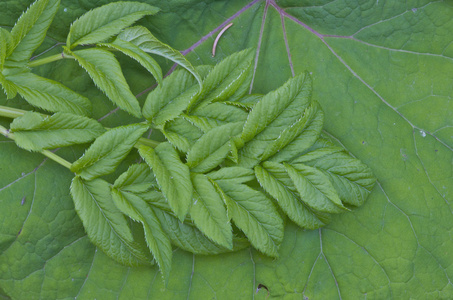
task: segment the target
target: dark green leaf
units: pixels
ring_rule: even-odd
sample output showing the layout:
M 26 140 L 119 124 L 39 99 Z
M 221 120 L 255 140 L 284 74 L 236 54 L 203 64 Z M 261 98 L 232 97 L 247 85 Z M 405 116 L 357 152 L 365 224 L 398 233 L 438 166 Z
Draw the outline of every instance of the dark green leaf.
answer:
M 132 124 L 130 125 L 117 127 L 109 130 L 97 138 L 93 143 L 86 151 L 83 156 L 73 163 L 70 171 L 75 172 L 85 179 L 89 180 L 113 172 L 134 146 L 137 141 L 149 127 L 143 124 Z
M 108 183 L 100 179 L 96 179 L 92 181 L 86 181 L 77 176 L 73 180 L 71 186 L 71 195 L 73 198 L 76 211 L 82 221 L 87 234 L 92 242 L 109 256 L 119 262 L 125 264 L 133 266 L 142 264 L 147 261 L 147 257 L 135 243 L 132 234 L 125 218 L 113 203 L 110 190 Z
M 122 72 L 120 64 L 116 59 L 113 54 L 106 50 L 93 48 L 91 49 L 79 50 L 71 53 L 82 67 L 86 70 L 94 82 L 107 96 L 111 101 L 127 112 L 137 117 L 141 117 L 141 112 L 139 104 L 137 100 L 130 90 L 129 86 L 126 81 Z
M 90 142 L 106 131 L 101 124 L 94 120 L 86 117 L 65 113 L 57 113 L 51 116 L 45 117 L 39 113 L 27 112 L 24 116 L 16 118 L 11 124 L 10 127 L 15 136 L 15 141 L 19 147 L 33 151 L 41 151 L 44 149 L 49 149 L 83 143 Z
M 86 13 L 78 19 L 72 24 L 66 41 L 67 47 L 71 49 L 80 44 L 92 44 L 101 42 L 117 34 L 122 30 L 144 16 L 157 13 L 159 9 L 144 3 L 136 2 L 114 2 L 94 9 Z
M 178 154 L 171 144 L 167 143 L 162 143 L 154 149 L 146 146 L 139 146 L 139 152 L 140 154 L 151 168 L 154 174 L 160 189 L 170 205 L 170 206 L 180 220 L 184 220 L 192 201 L 193 188 L 191 182 L 189 168 L 183 163 L 181 161 Z

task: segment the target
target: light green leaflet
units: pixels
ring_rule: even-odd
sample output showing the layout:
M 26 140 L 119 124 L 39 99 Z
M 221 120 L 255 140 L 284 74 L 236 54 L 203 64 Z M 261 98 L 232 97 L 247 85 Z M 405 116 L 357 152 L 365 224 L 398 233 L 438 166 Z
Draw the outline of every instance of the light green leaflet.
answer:
M 279 205 L 292 221 L 304 228 L 315 229 L 325 225 L 301 200 L 298 196 L 296 189 L 284 166 L 280 164 L 269 162 L 265 162 L 261 165 L 258 165 L 254 167 L 256 177 L 263 189 L 276 200 Z
M 155 78 L 159 85 L 162 85 L 162 71 L 160 67 L 156 61 L 150 56 L 132 43 L 124 41 L 120 39 L 116 38 L 112 43 L 100 43 L 96 45 L 101 46 L 112 48 L 120 51 L 126 55 L 134 59 L 150 72 Z
M 182 223 L 177 218 L 166 212 L 157 208 L 154 208 L 156 215 L 160 220 L 164 230 L 168 235 L 174 245 L 182 249 L 196 254 L 207 255 L 218 254 L 230 252 L 232 250 L 217 245 L 201 233 L 196 227 L 189 223 Z M 235 237 L 233 240 L 233 251 L 239 250 L 249 246 L 249 243 L 244 239 Z
M 205 175 L 201 174 L 192 173 L 191 177 L 194 190 L 193 197 L 194 201 L 190 209 L 190 214 L 191 218 L 195 224 L 206 236 L 219 245 L 231 250 L 233 246 L 233 237 L 231 225 L 229 221 L 224 203 L 222 199 L 209 179 Z
M 136 221 L 142 223 L 145 234 L 145 238 L 147 245 L 154 257 L 165 280 L 168 280 L 171 268 L 172 250 L 169 238 L 164 232 L 159 221 L 151 207 L 142 199 L 140 197 L 128 192 L 123 192 L 113 189 L 112 194 L 115 205 L 124 213 Z
M 206 77 L 203 82 L 203 88 L 199 96 L 192 101 L 189 105 L 189 110 L 200 108 L 212 102 L 226 101 L 230 97 L 234 95 L 236 91 L 240 90 L 240 93 L 235 96 L 239 98 L 246 93 L 246 90 L 240 88 L 247 85 L 251 78 L 250 78 L 249 74 L 252 67 L 253 52 L 251 49 L 247 49 L 231 55 L 215 66 L 212 70 Z
M 224 167 L 216 171 L 213 171 L 207 174 L 209 178 L 217 182 L 222 181 L 227 181 L 237 183 L 243 183 L 255 180 L 254 171 L 251 169 L 234 166 L 232 167 Z
M 12 47 L 13 41 L 12 37 L 10 33 L 10 32 L 3 28 L 0 28 L 0 69 L 3 69 L 3 66 L 8 52 L 10 47 Z
M 253 246 L 268 256 L 278 257 L 278 249 L 283 239 L 283 232 L 284 228 L 282 219 L 271 200 L 262 193 L 243 184 L 225 181 L 217 181 L 218 190 L 221 194 L 227 206 L 228 212 L 233 221 L 245 234 Z
M 18 146 L 31 151 L 41 151 L 44 149 L 49 149 L 67 146 L 89 142 L 93 140 L 105 131 L 102 125 L 95 120 L 85 117 L 67 113 L 57 113 L 51 116 L 45 117 L 40 114 L 32 112 L 28 112 L 21 117 L 15 119 L 11 124 L 10 128 L 15 137 L 15 141 Z
M 8 60 L 16 62 L 28 60 L 36 49 L 40 46 L 44 39 L 47 31 L 58 9 L 61 0 L 40 0 L 33 3 L 27 11 L 23 13 L 11 31 L 13 42 L 8 49 Z
M 189 168 L 183 163 L 181 161 L 178 154 L 171 144 L 167 143 L 162 143 L 154 149 L 144 146 L 139 146 L 139 152 L 146 162 L 151 168 L 155 176 L 161 190 L 170 205 L 170 206 L 180 220 L 183 221 L 188 211 L 192 201 L 193 186 L 191 182 Z
M 203 131 L 188 121 L 182 118 L 178 118 L 166 123 L 162 131 L 165 136 L 169 142 L 183 152 L 187 153 L 195 142 L 203 135 Z
M 192 98 L 196 96 L 199 88 L 195 79 L 190 73 L 185 70 L 178 70 L 167 77 L 161 87 L 150 92 L 143 107 L 143 116 L 149 121 L 157 125 L 161 125 L 179 116 L 187 107 Z
M 86 70 L 94 82 L 107 96 L 110 100 L 124 110 L 137 117 L 141 117 L 141 112 L 139 104 L 137 100 L 130 90 L 130 89 L 122 72 L 121 67 L 113 54 L 106 50 L 92 48 L 90 49 L 80 50 L 72 52 L 71 53 L 82 67 Z
M 130 27 L 122 31 L 118 36 L 118 38 L 131 43 L 135 45 L 145 52 L 158 55 L 166 58 L 176 63 L 190 72 L 197 80 L 201 88 L 202 85 L 202 80 L 199 74 L 188 60 L 179 52 L 175 50 L 169 46 L 163 43 L 156 38 L 152 34 L 148 29 L 142 26 L 133 26 L 135 27 Z
M 116 207 L 113 203 L 110 190 L 108 183 L 100 179 L 96 179 L 92 181 L 86 181 L 77 176 L 73 180 L 71 186 L 71 194 L 73 198 L 76 211 L 83 223 L 90 240 L 107 254 L 119 262 L 127 265 L 134 266 L 146 263 L 147 257 L 145 253 L 134 243 L 132 234 L 128 226 L 126 219 Z
M 52 112 L 66 112 L 75 114 L 86 115 L 90 114 L 91 110 L 91 104 L 87 98 L 71 90 L 65 86 L 55 81 L 38 76 L 30 72 L 22 72 L 22 73 L 6 76 L 6 79 L 13 83 L 19 94 L 28 102 L 33 105 Z
M 108 174 L 114 171 L 119 164 L 134 146 L 137 141 L 148 128 L 146 125 L 140 124 L 133 124 L 131 125 L 117 127 L 109 130 L 97 138 L 94 142 L 86 151 L 83 156 L 73 163 L 71 167 L 71 171 L 75 172 L 85 179 L 90 180 L 100 176 Z
M 114 184 L 114 188 L 118 189 L 122 191 L 130 192 L 135 193 L 141 193 L 146 192 L 151 189 L 157 184 L 153 174 L 150 169 L 148 165 L 143 163 L 144 164 L 135 164 L 130 166 L 127 171 L 120 175 L 117 179 Z
M 207 172 L 218 166 L 227 156 L 231 150 L 231 146 L 230 139 L 234 136 L 238 135 L 242 130 L 243 122 L 238 122 L 234 123 L 231 123 L 216 127 L 206 133 L 193 145 L 187 156 L 187 164 L 193 172 Z
M 88 12 L 78 19 L 72 24 L 67 38 L 66 45 L 70 50 L 80 44 L 92 44 L 101 42 L 117 34 L 122 30 L 144 16 L 157 13 L 159 9 L 144 3 L 136 2 L 114 2 L 92 10 Z

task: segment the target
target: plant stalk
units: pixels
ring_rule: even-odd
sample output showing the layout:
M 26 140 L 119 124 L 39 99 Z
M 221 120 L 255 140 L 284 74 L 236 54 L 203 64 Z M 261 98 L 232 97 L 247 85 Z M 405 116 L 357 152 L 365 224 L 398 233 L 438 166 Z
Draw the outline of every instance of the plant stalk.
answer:
M 46 57 L 41 59 L 33 60 L 28 63 L 28 66 L 32 68 L 52 62 L 62 59 L 67 58 L 73 58 L 73 56 L 64 54 L 64 52 L 62 52 L 60 53 Z
M 60 157 L 54 153 L 50 151 L 46 150 L 44 150 L 40 152 L 40 153 L 56 162 L 65 167 L 69 170 L 72 164 L 69 162 Z M 4 127 L 0 125 L 0 134 L 1 134 L 8 138 L 12 140 L 15 140 L 15 138 L 14 134 L 9 131 L 11 130 L 9 130 Z

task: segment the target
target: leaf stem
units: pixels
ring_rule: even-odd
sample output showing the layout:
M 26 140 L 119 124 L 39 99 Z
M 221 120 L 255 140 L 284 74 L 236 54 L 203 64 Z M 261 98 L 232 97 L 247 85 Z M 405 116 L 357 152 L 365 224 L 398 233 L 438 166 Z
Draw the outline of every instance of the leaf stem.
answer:
M 22 116 L 26 113 L 26 111 L 18 109 L 8 107 L 4 106 L 0 106 L 0 117 L 12 118 L 13 119 Z
M 160 143 L 160 142 L 153 140 L 144 138 L 140 138 L 136 144 L 135 143 L 134 147 L 138 148 L 139 145 L 143 145 L 148 146 L 152 148 L 156 148 Z
M 40 153 L 56 162 L 65 167 L 69 170 L 72 164 L 59 156 L 52 152 L 47 150 L 44 150 L 40 152 Z M 14 134 L 9 131 L 11 130 L 9 130 L 4 127 L 0 125 L 0 134 L 1 134 L 8 138 L 12 140 L 15 140 L 15 138 Z
M 52 62 L 62 59 L 67 58 L 73 58 L 73 56 L 65 54 L 63 53 L 65 52 L 62 52 L 60 53 L 46 57 L 41 59 L 33 60 L 28 63 L 28 66 L 32 68 L 35 67 Z

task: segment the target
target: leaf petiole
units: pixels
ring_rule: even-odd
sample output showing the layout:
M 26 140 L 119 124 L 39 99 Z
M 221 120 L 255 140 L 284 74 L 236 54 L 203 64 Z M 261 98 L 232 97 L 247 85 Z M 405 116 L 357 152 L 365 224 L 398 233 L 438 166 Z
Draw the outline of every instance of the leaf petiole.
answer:
M 44 150 L 40 152 L 40 153 L 56 162 L 65 167 L 69 170 L 72 164 L 59 156 L 52 152 L 47 150 Z M 15 138 L 14 134 L 9 131 L 11 130 L 9 130 L 4 127 L 0 125 L 0 134 L 1 134 L 8 138 L 12 140 L 15 140 Z
M 60 60 L 60 59 L 69 58 L 74 58 L 73 56 L 66 54 L 63 52 L 57 54 L 40 59 L 30 61 L 27 66 L 32 68 L 35 67 L 49 63 Z

